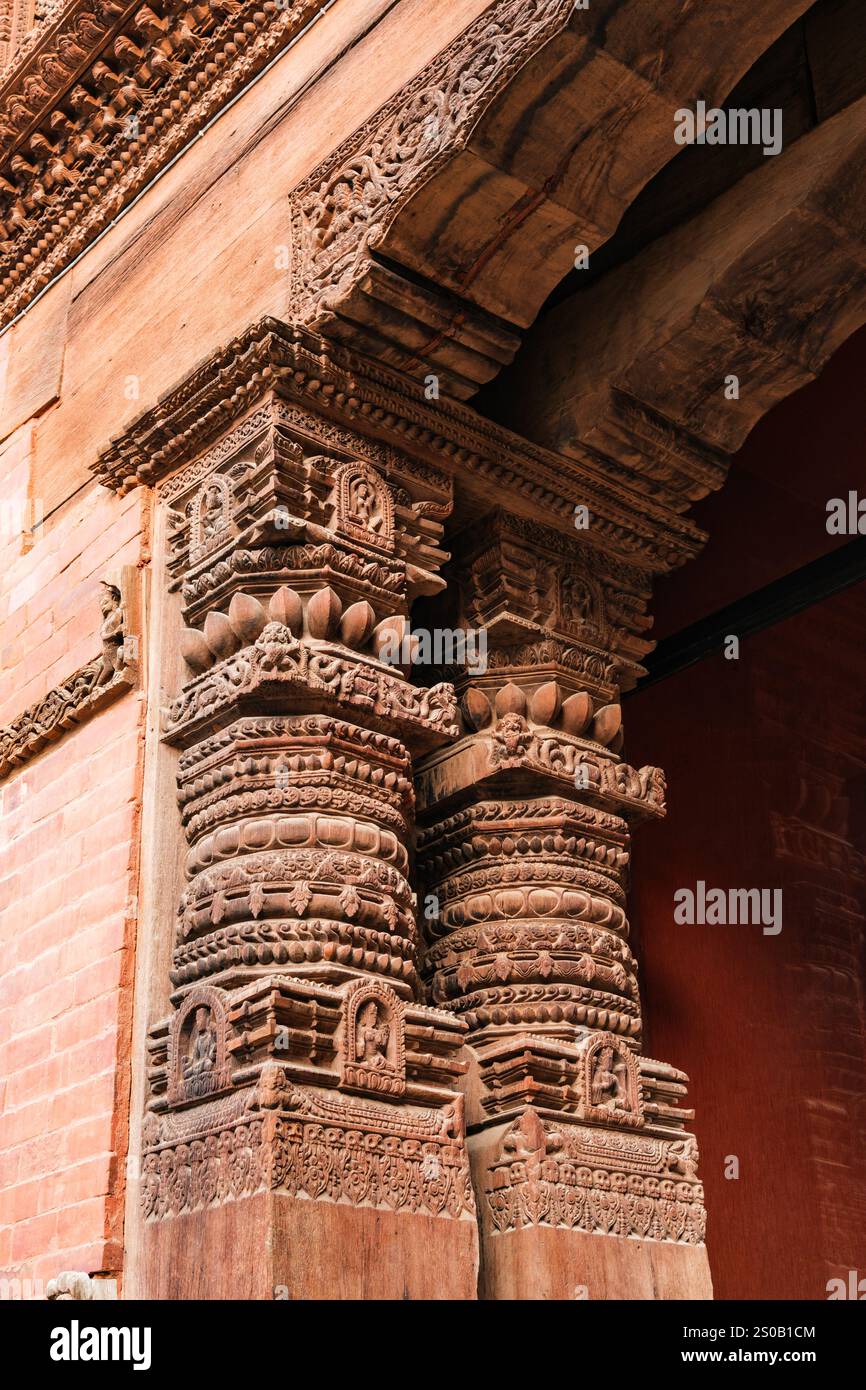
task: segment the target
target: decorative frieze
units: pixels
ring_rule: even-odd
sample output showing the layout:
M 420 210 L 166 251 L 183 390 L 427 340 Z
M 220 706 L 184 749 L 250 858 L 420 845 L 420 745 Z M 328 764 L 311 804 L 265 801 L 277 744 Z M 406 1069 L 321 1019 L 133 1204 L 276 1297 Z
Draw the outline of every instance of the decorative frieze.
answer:
M 527 1227 L 548 1226 L 608 1235 L 691 1244 L 703 1244 L 706 1224 L 702 1187 L 697 1178 L 697 1146 L 692 1136 L 674 1141 L 635 1135 L 631 1137 L 576 1125 L 567 1127 L 539 1117 L 531 1108 L 504 1133 L 499 1159 L 490 1166 L 484 1197 L 484 1221 L 494 1235 Z
M 153 1030 L 151 1084 L 154 1097 L 146 1122 L 141 1197 L 145 1219 L 165 1219 L 268 1190 L 317 1201 L 474 1220 L 474 1204 L 465 1146 L 462 1097 L 447 1086 L 460 1071 L 461 1026 L 436 1011 L 407 1003 L 383 982 L 363 979 L 342 988 L 278 976 L 233 993 L 197 986 L 168 1026 Z
M 210 119 L 323 9 L 320 0 L 263 1 L 215 0 L 208 4 L 124 3 L 120 0 L 75 0 L 43 24 L 0 81 L 0 291 L 2 324 L 14 317 L 49 280 L 73 260 Z

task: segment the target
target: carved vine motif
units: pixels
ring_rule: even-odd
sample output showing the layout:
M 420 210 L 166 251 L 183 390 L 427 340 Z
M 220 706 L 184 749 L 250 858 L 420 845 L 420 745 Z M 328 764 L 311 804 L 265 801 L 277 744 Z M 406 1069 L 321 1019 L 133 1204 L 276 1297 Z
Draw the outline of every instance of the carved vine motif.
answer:
M 465 146 L 479 117 L 516 72 L 565 24 L 573 7 L 572 0 L 502 0 L 489 8 L 444 51 L 304 181 L 293 195 L 294 292 L 302 319 L 314 319 L 343 298 L 361 271 L 366 256 L 382 239 L 403 202 L 446 161 Z
M 288 687 L 294 685 L 317 691 L 342 705 L 359 707 L 395 723 L 426 727 L 445 738 L 457 735 L 456 712 L 452 686 L 441 684 L 428 688 L 417 688 L 381 669 L 314 650 L 294 636 L 286 625 L 271 621 L 252 646 L 217 664 L 214 668 L 190 683 L 168 709 L 165 721 L 165 735 L 173 737 L 191 723 L 214 717 L 221 709 L 232 707 L 240 696 L 251 695 L 270 684 Z
M 406 1212 L 425 1211 L 431 1215 L 454 1218 L 474 1215 L 474 1202 L 467 1160 L 463 1145 L 422 1145 L 412 1140 L 390 1140 L 371 1133 L 340 1135 L 321 1126 L 287 1122 L 278 1133 L 278 1146 L 273 1169 L 273 1186 L 294 1195 L 304 1193 L 315 1200 L 329 1200 Z
M 300 571 L 319 568 L 374 586 L 388 599 L 402 592 L 405 582 L 403 570 L 398 566 L 364 559 L 357 555 L 341 551 L 326 543 L 321 545 L 262 547 L 255 550 L 236 548 L 194 577 L 184 581 L 181 592 L 186 605 L 190 606 L 210 597 L 216 589 L 228 586 L 241 575 L 273 574 L 281 578 Z
M 521 667 L 547 667 L 555 664 L 565 669 L 579 674 L 603 687 L 613 688 L 619 664 L 612 658 L 568 644 L 557 638 L 542 638 L 537 641 L 509 647 L 495 648 L 488 654 L 488 670 L 493 671 L 508 671 Z
M 494 1234 L 527 1226 L 542 1225 L 582 1230 L 586 1232 L 702 1245 L 706 1235 L 706 1213 L 702 1203 L 694 1199 L 693 1190 L 683 1194 L 675 1183 L 648 1179 L 640 1181 L 623 1174 L 594 1173 L 586 1168 L 571 1171 L 563 1165 L 553 1163 L 543 1169 L 543 1176 L 526 1180 L 521 1173 L 510 1182 L 502 1178 L 485 1194 Z
M 646 766 L 638 770 L 625 763 L 596 755 L 566 736 L 544 735 L 531 730 L 522 716 L 512 713 L 501 718 L 494 728 L 490 745 L 491 765 L 505 767 L 522 765 L 560 777 L 571 786 L 579 785 L 584 791 L 618 805 L 655 816 L 664 816 L 666 784 L 662 769 Z
M 438 1143 L 394 1136 L 365 1129 L 342 1130 L 332 1125 L 279 1118 L 272 1130 L 261 1119 L 181 1144 L 164 1146 L 144 1156 L 141 1205 L 146 1219 L 167 1218 L 269 1189 L 293 1196 L 411 1214 L 415 1211 L 448 1218 L 474 1217 L 474 1202 L 466 1155 L 462 1144 Z

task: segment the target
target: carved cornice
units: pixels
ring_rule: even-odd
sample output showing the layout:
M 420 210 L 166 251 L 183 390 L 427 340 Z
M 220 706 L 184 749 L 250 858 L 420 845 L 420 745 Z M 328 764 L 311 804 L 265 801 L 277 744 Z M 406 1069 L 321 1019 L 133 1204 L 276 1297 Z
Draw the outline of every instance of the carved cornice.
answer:
M 0 323 L 10 321 L 44 285 L 88 245 L 155 174 L 323 8 L 321 1 L 222 0 L 178 6 L 170 1 L 71 0 L 36 29 L 0 81 L 0 225 L 0 288 L 4 301 Z M 412 193 L 467 143 L 478 121 L 511 78 L 569 20 L 573 0 L 498 0 L 305 179 L 292 197 L 296 289 L 305 319 L 320 320 L 363 274 L 371 251 Z M 509 360 L 518 340 L 480 314 L 470 336 L 490 339 L 484 353 L 493 361 Z M 425 304 L 423 318 L 437 312 Z
M 40 29 L 0 83 L 0 291 L 3 301 L 0 323 L 8 322 L 97 235 L 203 126 L 297 35 L 322 7 L 321 0 L 296 0 L 284 7 L 271 0 L 218 0 L 178 7 L 167 0 L 122 5 L 118 0 L 74 0 Z
M 593 524 L 579 533 L 581 541 L 622 556 L 648 571 L 661 572 L 677 567 L 697 552 L 706 537 L 691 521 L 607 479 L 603 471 L 589 456 L 579 464 L 525 441 L 459 403 L 443 399 L 428 403 L 417 386 L 402 374 L 338 347 L 307 329 L 268 317 L 259 321 L 206 360 L 154 406 L 139 417 L 101 453 L 92 468 L 99 482 L 122 493 L 139 484 L 153 484 L 209 447 L 270 391 L 294 399 L 311 411 L 375 437 L 473 482 L 480 493 L 518 496 L 542 518 L 567 533 L 572 527 L 576 505 L 588 506 Z
M 87 0 L 67 0 L 54 6 L 54 12 L 32 27 L 0 79 L 0 150 L 7 156 L 35 125 L 65 93 L 74 74 L 82 70 L 88 59 L 96 56 L 112 34 L 141 7 L 132 0 L 126 3 L 98 0 L 88 5 Z

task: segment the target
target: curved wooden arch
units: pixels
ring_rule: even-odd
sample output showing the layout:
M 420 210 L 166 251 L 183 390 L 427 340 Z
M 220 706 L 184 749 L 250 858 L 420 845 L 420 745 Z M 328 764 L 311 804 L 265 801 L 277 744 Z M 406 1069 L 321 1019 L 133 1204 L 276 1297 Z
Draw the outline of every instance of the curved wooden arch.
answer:
M 862 97 L 810 132 L 779 157 L 751 173 L 691 221 L 679 226 L 583 293 L 561 303 L 531 331 L 519 362 L 520 394 L 501 392 L 509 424 L 541 443 L 577 458 L 588 449 L 626 469 L 634 485 L 679 512 L 723 482 L 728 461 L 760 418 L 784 397 L 816 377 L 834 352 L 866 319 L 866 97 Z
M 574 9 L 573 0 L 498 0 L 305 180 L 292 196 L 295 258 L 292 299 L 304 321 L 421 377 L 430 370 L 443 374 L 448 393 L 467 398 L 512 358 L 523 330 L 574 263 L 576 243 L 593 250 L 611 236 L 628 205 L 652 176 L 676 154 L 674 111 L 697 100 L 720 101 L 769 44 L 807 8 L 807 0 L 771 0 L 760 7 L 738 0 L 706 6 L 659 6 L 650 0 L 594 0 L 588 9 Z

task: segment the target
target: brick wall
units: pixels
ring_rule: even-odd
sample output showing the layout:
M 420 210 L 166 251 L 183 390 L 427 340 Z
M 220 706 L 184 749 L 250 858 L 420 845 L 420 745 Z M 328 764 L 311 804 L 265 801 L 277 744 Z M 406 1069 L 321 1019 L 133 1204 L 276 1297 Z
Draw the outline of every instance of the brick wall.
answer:
M 124 1164 L 128 1124 L 129 1061 L 143 704 L 131 691 L 0 781 L 0 1277 L 44 1280 L 65 1269 L 120 1271 L 122 1265 Z M 83 489 L 37 527 L 33 539 L 21 535 L 10 500 L 28 498 L 30 424 L 0 447 L 0 494 L 6 503 L 0 540 L 0 725 L 9 721 L 99 653 L 100 579 L 105 572 L 142 562 L 143 494 L 118 499 L 94 486 Z

